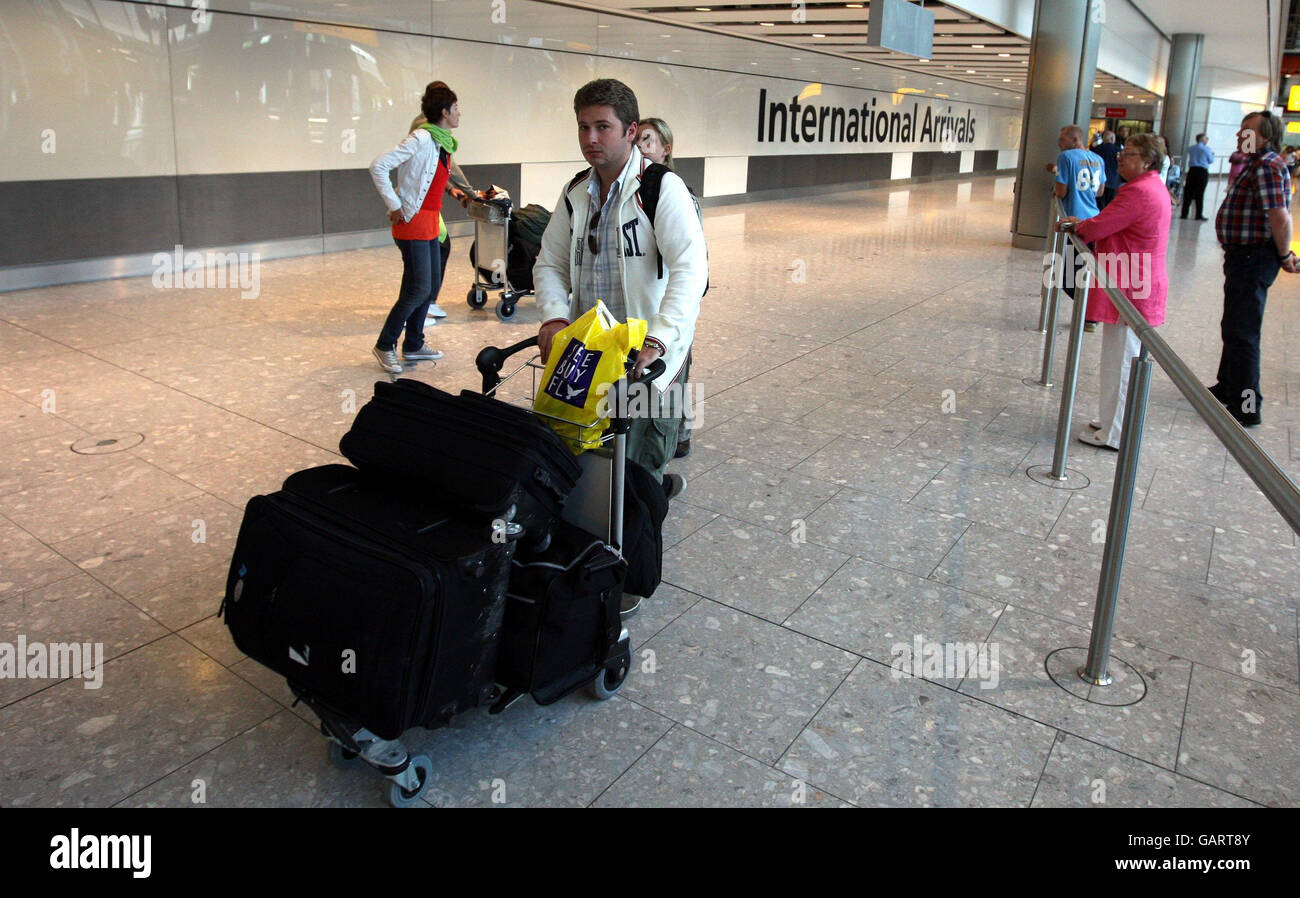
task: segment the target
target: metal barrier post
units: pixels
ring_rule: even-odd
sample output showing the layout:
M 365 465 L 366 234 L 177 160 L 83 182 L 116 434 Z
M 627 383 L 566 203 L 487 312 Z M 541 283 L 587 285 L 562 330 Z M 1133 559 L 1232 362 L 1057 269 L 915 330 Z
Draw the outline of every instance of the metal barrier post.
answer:
M 1055 223 L 1057 219 L 1054 202 L 1049 205 L 1047 248 L 1050 254 L 1049 258 L 1054 272 L 1056 261 L 1061 251 L 1062 241 L 1065 235 L 1055 230 Z M 1041 293 L 1040 314 L 1037 329 L 1038 333 L 1046 333 L 1049 298 L 1051 291 L 1058 289 L 1054 286 L 1055 277 L 1045 278 Z
M 1060 290 L 1054 285 L 1049 289 L 1047 318 L 1044 333 L 1044 350 L 1041 373 L 1037 385 L 1050 388 L 1053 384 L 1051 379 L 1055 356 L 1056 329 L 1058 317 Z
M 1059 410 L 1051 474 L 1052 479 L 1063 481 L 1067 479 L 1068 444 L 1074 407 L 1083 339 L 1087 300 L 1093 276 L 1092 265 L 1085 265 L 1074 287 L 1074 307 L 1072 313 L 1066 369 Z
M 1132 359 L 1120 449 L 1107 526 L 1105 548 L 1086 666 L 1079 669 L 1078 676 L 1093 685 L 1106 686 L 1113 682 L 1108 670 L 1108 664 L 1135 484 L 1151 376 L 1151 362 L 1147 346 L 1143 343 L 1140 355 Z

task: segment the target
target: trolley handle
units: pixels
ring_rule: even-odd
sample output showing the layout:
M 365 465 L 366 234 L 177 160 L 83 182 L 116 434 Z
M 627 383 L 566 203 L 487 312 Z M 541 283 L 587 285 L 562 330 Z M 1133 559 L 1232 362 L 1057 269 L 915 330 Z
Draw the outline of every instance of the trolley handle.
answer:
M 509 347 L 503 348 L 489 346 L 482 349 L 475 358 L 475 365 L 482 378 L 482 392 L 486 395 L 491 394 L 502 381 L 500 373 L 507 359 L 518 352 L 538 345 L 538 336 L 534 335 Z
M 629 353 L 627 361 L 628 379 L 615 383 L 611 388 L 609 397 L 612 409 L 627 409 L 626 396 L 632 388 L 647 385 L 664 373 L 667 367 L 662 359 L 657 359 L 648 366 L 640 379 L 632 380 L 631 375 L 638 353 L 636 349 Z M 630 418 L 611 416 L 610 431 L 616 434 L 628 434 L 631 424 Z

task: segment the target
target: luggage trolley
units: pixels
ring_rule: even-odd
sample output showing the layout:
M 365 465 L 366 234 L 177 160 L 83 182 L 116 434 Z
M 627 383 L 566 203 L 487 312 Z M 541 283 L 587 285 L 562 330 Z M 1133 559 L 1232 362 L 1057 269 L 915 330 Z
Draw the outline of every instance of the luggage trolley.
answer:
M 475 251 L 471 260 L 474 270 L 474 281 L 467 295 L 468 306 L 473 309 L 483 309 L 487 303 L 489 290 L 501 290 L 501 298 L 494 308 L 499 320 L 505 322 L 513 319 L 519 299 L 532 294 L 532 289 L 516 289 L 508 277 L 510 238 L 510 223 L 513 206 L 511 200 L 503 197 L 484 198 L 474 197 L 466 209 L 475 223 Z M 485 266 L 479 263 L 485 259 L 489 264 Z
M 630 419 L 611 416 L 608 428 L 597 437 L 598 427 L 534 411 L 537 417 L 569 426 L 577 430 L 580 439 L 590 442 L 599 439 L 601 447 L 583 452 L 577 459 L 583 472 L 564 505 L 561 520 L 583 532 L 594 546 L 597 542 L 620 564 L 624 563 L 622 549 L 627 435 L 630 429 Z M 538 338 L 534 336 L 507 348 L 487 347 L 476 356 L 476 365 L 482 378 L 482 393 L 494 397 L 502 385 L 528 368 L 531 375 L 529 403 L 538 391 L 538 379 L 544 369 L 538 356 L 533 356 L 504 377 L 500 373 L 507 359 L 520 352 L 537 346 Z M 592 695 L 601 701 L 612 697 L 621 687 L 630 669 L 631 657 L 629 636 L 626 629 L 611 622 L 599 674 L 589 678 Z M 605 610 L 608 619 L 617 623 L 622 596 L 622 577 L 617 588 L 607 600 Z M 662 374 L 666 368 L 662 360 L 656 360 L 637 383 L 647 385 Z M 608 396 L 613 409 L 621 408 L 620 396 L 627 391 L 629 382 L 625 380 L 615 384 Z M 522 691 L 508 689 L 499 703 L 502 709 L 521 695 Z M 629 375 L 636 356 L 634 351 L 625 362 Z M 511 655 L 509 646 L 503 646 L 503 655 Z
M 541 704 L 549 704 L 585 685 L 596 700 L 608 700 L 621 689 L 632 667 L 630 637 L 619 616 L 622 594 L 624 487 L 629 419 L 614 417 L 600 438 L 601 446 L 578 457 L 583 472 L 565 504 L 562 518 L 573 558 L 566 565 L 547 561 L 522 562 L 516 555 L 514 564 L 522 569 L 520 592 L 528 592 L 536 582 L 527 569 L 540 569 L 543 576 L 577 568 L 581 577 L 602 582 L 600 609 L 588 609 L 587 627 L 595 644 L 584 643 L 582 662 L 567 666 L 547 644 L 546 630 L 557 622 L 546 614 L 551 592 L 543 586 L 531 595 L 507 591 L 507 619 L 502 631 L 495 686 L 487 697 L 492 715 L 501 712 L 527 693 Z M 376 769 L 390 781 L 388 800 L 395 808 L 415 805 L 431 783 L 434 762 L 426 755 L 412 756 L 400 739 L 383 739 L 290 684 L 297 698 L 304 701 L 320 718 L 320 730 L 328 739 L 328 758 L 336 767 L 348 769 L 362 762 Z M 476 358 L 484 395 L 495 396 L 500 387 L 527 368 L 532 372 L 531 393 L 535 395 L 542 366 L 536 355 L 502 378 L 499 374 L 508 358 L 539 343 L 535 336 L 507 348 L 485 347 Z M 576 427 L 584 441 L 594 426 L 534 412 L 537 416 Z M 665 371 L 663 360 L 655 360 L 639 383 L 648 383 Z M 507 523 L 509 540 L 523 544 L 527 535 L 518 523 Z M 619 394 L 628 388 L 622 381 L 610 392 L 612 407 L 618 409 Z M 543 554 L 551 545 L 550 531 L 532 549 Z M 628 358 L 629 369 L 636 354 Z

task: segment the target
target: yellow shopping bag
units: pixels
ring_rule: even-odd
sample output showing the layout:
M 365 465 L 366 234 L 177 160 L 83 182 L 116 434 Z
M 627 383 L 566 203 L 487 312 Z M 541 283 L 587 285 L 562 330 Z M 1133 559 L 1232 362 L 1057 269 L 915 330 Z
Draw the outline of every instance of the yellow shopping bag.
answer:
M 555 336 L 533 407 L 566 441 L 575 454 L 599 446 L 602 433 L 608 426 L 607 403 L 600 403 L 609 389 L 603 385 L 612 384 L 624 376 L 626 359 L 631 351 L 640 349 L 647 333 L 647 322 L 641 318 L 619 323 L 599 300 L 595 306 Z

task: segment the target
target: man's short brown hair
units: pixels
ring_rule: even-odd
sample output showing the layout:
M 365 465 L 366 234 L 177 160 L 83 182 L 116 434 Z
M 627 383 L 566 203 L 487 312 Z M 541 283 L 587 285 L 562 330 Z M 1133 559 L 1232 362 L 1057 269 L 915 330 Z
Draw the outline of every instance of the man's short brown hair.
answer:
M 596 79 L 582 86 L 576 93 L 574 99 L 574 107 L 575 115 L 592 106 L 606 105 L 612 108 L 625 129 L 639 121 L 639 110 L 636 96 L 628 86 L 615 79 Z

